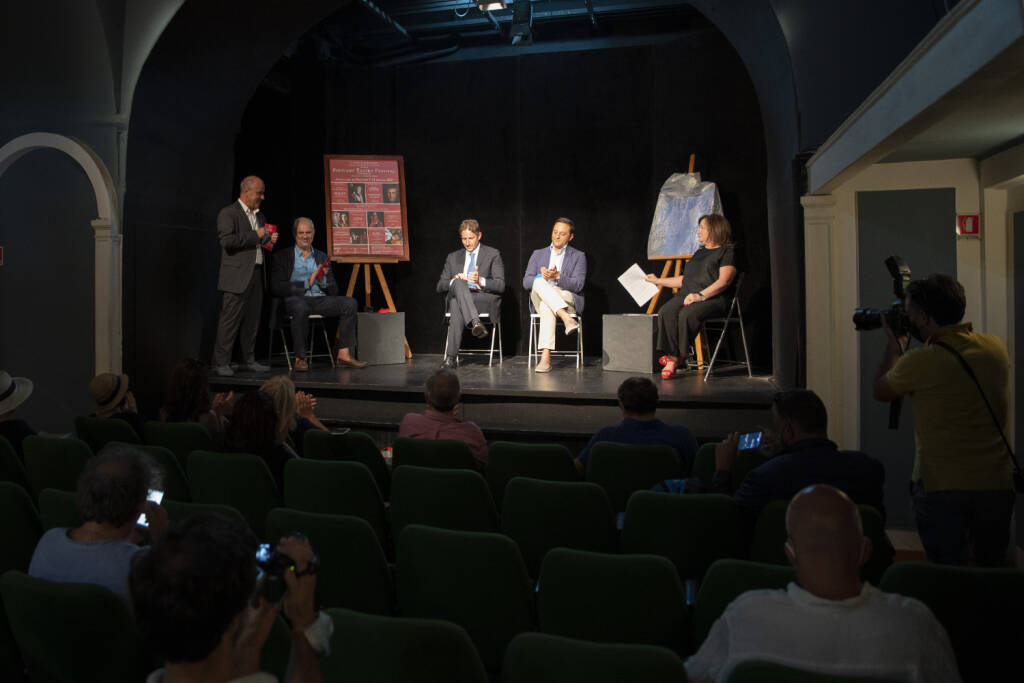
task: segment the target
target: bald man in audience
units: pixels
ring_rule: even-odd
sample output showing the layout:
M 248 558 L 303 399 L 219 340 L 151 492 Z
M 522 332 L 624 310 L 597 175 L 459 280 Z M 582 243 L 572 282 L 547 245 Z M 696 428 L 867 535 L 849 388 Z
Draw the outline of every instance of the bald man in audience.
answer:
M 737 597 L 714 624 L 699 651 L 684 662 L 691 682 L 724 681 L 738 663 L 747 660 L 770 661 L 795 668 L 836 676 L 852 676 L 935 683 L 961 681 L 947 634 L 927 607 L 916 599 L 882 592 L 860 579 L 860 568 L 871 555 L 871 541 L 864 536 L 857 507 L 843 492 L 826 484 L 804 488 L 790 501 L 786 517 L 788 537 L 784 550 L 797 575 L 785 590 L 754 590 Z

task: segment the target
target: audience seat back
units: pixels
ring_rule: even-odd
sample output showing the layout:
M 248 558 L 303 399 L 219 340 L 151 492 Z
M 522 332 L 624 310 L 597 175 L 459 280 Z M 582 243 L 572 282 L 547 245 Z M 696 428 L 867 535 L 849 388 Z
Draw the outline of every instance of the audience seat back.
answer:
M 307 458 L 291 459 L 286 463 L 284 474 L 284 503 L 286 507 L 306 512 L 336 515 L 352 515 L 366 520 L 374 531 L 382 548 L 387 550 L 390 545 L 384 502 L 370 471 L 362 462 L 312 460 Z
M 316 603 L 325 607 L 341 607 L 374 614 L 392 615 L 394 603 L 392 580 L 385 556 L 375 532 L 365 520 L 352 516 L 309 513 L 285 508 L 276 508 L 269 513 L 266 524 L 268 539 L 281 538 L 297 531 L 306 535 L 322 562 L 317 575 Z
M 307 459 L 352 461 L 361 463 L 369 469 L 384 501 L 390 499 L 391 472 L 374 440 L 366 433 L 349 431 L 342 434 L 335 434 L 316 429 L 310 429 L 305 434 L 303 441 L 303 457 Z
M 119 442 L 133 444 L 141 444 L 141 438 L 127 421 L 116 418 L 106 418 L 79 416 L 74 419 L 74 425 L 76 436 L 87 444 L 94 453 L 98 453 L 108 442 Z
M 629 496 L 636 490 L 649 490 L 654 484 L 666 479 L 675 479 L 683 476 L 678 456 L 672 447 L 659 444 L 626 444 L 607 442 L 598 442 L 592 447 L 587 464 L 586 480 L 596 483 L 606 489 L 615 513 L 625 511 Z
M 416 439 L 408 437 L 397 437 L 393 445 L 393 474 L 400 467 L 409 465 L 422 467 L 443 468 L 459 468 L 477 470 L 477 462 L 472 456 L 468 446 L 465 442 L 459 440 L 439 439 L 435 440 L 427 439 Z
M 541 566 L 537 597 L 540 632 L 598 642 L 625 643 L 641 643 L 666 647 L 678 652 L 684 644 L 688 620 L 683 587 L 672 563 L 664 557 L 653 555 L 614 555 L 562 548 L 556 548 L 547 553 Z
M 713 623 L 736 597 L 748 590 L 784 588 L 797 577 L 792 567 L 776 565 L 736 559 L 722 559 L 714 562 L 709 568 L 699 589 L 693 611 L 693 633 L 695 646 L 699 647 L 706 637 Z
M 23 442 L 26 473 L 32 489 L 31 494 L 37 499 L 40 491 L 45 488 L 54 488 L 67 491 L 75 491 L 78 479 L 87 461 L 92 457 L 93 453 L 85 442 L 75 438 L 57 438 L 37 436 L 27 436 Z
M 164 422 L 151 420 L 144 423 L 144 433 L 145 443 L 156 446 L 162 446 L 173 452 L 183 471 L 187 471 L 188 457 L 193 450 L 214 451 L 218 450 L 212 437 L 203 425 L 193 422 Z
M 501 521 L 502 532 L 518 543 L 530 577 L 537 578 L 544 555 L 552 548 L 563 547 L 602 552 L 614 552 L 616 545 L 615 520 L 607 494 L 599 485 L 588 482 L 547 481 L 525 477 L 513 477 L 506 489 Z
M 334 623 L 330 655 L 321 659 L 321 672 L 323 681 L 410 681 L 466 683 L 488 683 L 487 674 L 471 639 L 465 629 L 454 623 L 432 619 L 387 617 L 365 614 L 345 609 L 327 609 Z
M 568 448 L 561 444 L 532 444 L 497 441 L 489 444 L 486 477 L 496 504 L 500 509 L 503 504 L 503 496 L 508 482 L 514 477 L 528 477 L 542 480 L 572 482 L 578 481 L 580 477 L 573 463 L 573 457 Z
M 711 564 L 717 559 L 741 557 L 743 553 L 739 511 L 730 497 L 719 494 L 690 494 L 682 495 L 638 490 L 629 499 L 623 525 L 621 548 L 623 553 L 646 553 L 660 555 L 672 561 L 683 581 L 693 579 L 699 584 Z
M 160 504 L 167 510 L 169 523 L 175 523 L 199 514 L 213 513 L 245 522 L 245 518 L 239 510 L 229 505 L 208 503 L 184 502 L 169 500 L 165 500 Z
M 691 476 L 699 479 L 706 488 L 710 489 L 714 473 L 716 468 L 715 461 L 715 448 L 717 444 L 713 441 L 700 445 L 697 451 L 693 467 L 691 472 Z
M 14 448 L 6 438 L 0 436 L 0 481 L 9 481 L 23 487 L 27 491 L 31 490 L 25 468 L 22 462 Z
M 191 501 L 190 487 L 184 471 L 177 458 L 170 449 L 162 446 L 138 444 L 134 447 L 150 456 L 159 467 L 162 474 L 162 489 L 164 493 L 164 499 L 186 502 Z
M 76 683 L 143 680 L 146 672 L 138 647 L 133 618 L 128 605 L 108 589 L 93 584 L 52 582 L 30 577 L 20 571 L 9 571 L 0 577 L 0 590 L 11 627 L 31 680 Z
M 214 503 L 232 506 L 239 511 L 259 538 L 265 538 L 264 529 L 267 515 L 271 509 L 282 506 L 281 496 L 266 463 L 256 455 L 240 453 L 222 453 L 202 451 L 195 451 L 189 456 L 188 471 L 193 501 L 201 503 Z
M 406 465 L 395 470 L 392 483 L 391 517 L 393 538 L 396 544 L 400 544 L 402 531 L 408 524 L 419 524 L 457 530 L 494 532 L 499 530 L 497 512 L 485 481 L 479 473 L 465 469 L 441 469 Z
M 1008 680 L 1009 672 L 1021 670 L 1020 660 L 1024 639 L 1024 571 L 1017 569 L 993 569 L 940 565 L 921 562 L 899 562 L 886 569 L 879 586 L 881 590 L 916 598 L 929 607 L 948 633 L 964 682 Z
M 9 570 L 26 571 L 39 539 L 43 532 L 43 527 L 34 504 L 24 488 L 12 482 L 0 481 L 0 546 L 3 550 L 0 554 L 0 574 Z
M 642 644 L 597 643 L 540 633 L 522 633 L 512 640 L 506 652 L 502 669 L 502 683 L 619 683 L 627 681 L 650 683 L 685 683 L 687 676 L 682 661 L 676 653 L 666 648 Z
M 80 526 L 84 521 L 78 505 L 76 492 L 63 491 L 49 488 L 40 492 L 39 501 L 39 514 L 45 531 L 58 527 L 73 528 Z
M 532 629 L 534 623 L 531 587 L 519 550 L 512 540 L 502 534 L 441 529 L 412 524 L 404 529 L 398 543 L 397 593 L 400 616 L 434 618 L 454 622 L 466 629 L 473 641 L 485 667 L 492 672 L 498 671 L 507 645 L 517 634 Z

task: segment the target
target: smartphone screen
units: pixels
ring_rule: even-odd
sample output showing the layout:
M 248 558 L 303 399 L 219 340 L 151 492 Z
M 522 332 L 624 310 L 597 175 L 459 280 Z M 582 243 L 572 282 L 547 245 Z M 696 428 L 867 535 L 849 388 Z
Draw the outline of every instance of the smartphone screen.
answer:
M 255 554 L 255 558 L 258 563 L 266 563 L 270 558 L 272 553 L 270 544 L 264 543 L 260 544 Z
M 755 449 L 760 446 L 762 437 L 762 432 L 752 432 L 743 434 L 739 437 L 738 450 L 746 450 Z
M 162 500 L 164 493 L 162 490 L 150 489 L 147 494 L 147 501 L 151 501 L 160 504 Z M 139 516 L 137 525 L 148 528 L 148 522 L 145 514 L 144 513 Z

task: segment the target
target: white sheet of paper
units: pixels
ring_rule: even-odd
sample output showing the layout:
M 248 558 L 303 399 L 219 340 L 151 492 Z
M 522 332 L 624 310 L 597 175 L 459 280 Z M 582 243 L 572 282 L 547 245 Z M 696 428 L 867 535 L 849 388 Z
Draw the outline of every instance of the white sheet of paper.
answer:
M 635 263 L 618 277 L 618 281 L 626 290 L 639 306 L 641 306 L 648 302 L 658 291 L 658 286 L 646 281 L 646 275 L 639 265 Z

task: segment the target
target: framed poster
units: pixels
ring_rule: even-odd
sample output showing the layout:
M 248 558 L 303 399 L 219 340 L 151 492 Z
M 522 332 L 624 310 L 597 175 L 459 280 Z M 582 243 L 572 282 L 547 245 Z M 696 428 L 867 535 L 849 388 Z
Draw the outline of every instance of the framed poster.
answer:
M 355 155 L 324 155 L 324 166 L 326 209 L 326 225 L 330 226 L 330 245 L 332 259 L 336 261 L 362 263 L 408 261 L 410 252 L 406 207 L 404 165 L 403 156 Z

